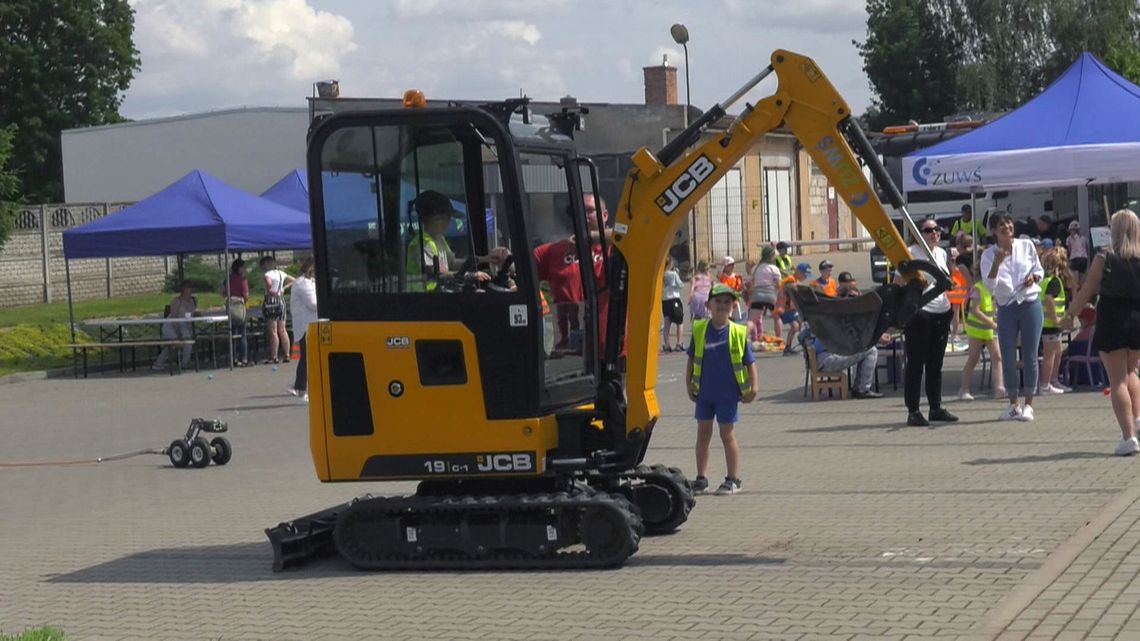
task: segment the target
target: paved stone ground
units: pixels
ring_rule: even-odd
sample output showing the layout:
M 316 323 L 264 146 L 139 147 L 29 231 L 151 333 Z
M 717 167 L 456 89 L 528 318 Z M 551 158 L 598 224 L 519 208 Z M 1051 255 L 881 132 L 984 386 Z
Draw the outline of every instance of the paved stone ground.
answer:
M 1140 505 L 1113 508 L 1135 477 L 1137 460 L 1111 457 L 1117 436 L 1107 401 L 1099 392 L 1040 398 L 1036 423 L 996 423 L 1001 402 L 952 403 L 963 422 L 931 428 L 905 428 L 900 391 L 879 400 L 809 402 L 801 398 L 802 358 L 765 357 L 760 364 L 764 397 L 741 413 L 744 493 L 730 497 L 702 497 L 687 525 L 676 535 L 643 540 L 641 550 L 619 571 L 361 574 L 334 558 L 279 575 L 270 572 L 271 550 L 261 530 L 280 521 L 341 502 L 354 494 L 409 491 L 411 484 L 321 485 L 312 474 L 304 408 L 282 393 L 292 371 L 267 367 L 186 375 L 96 376 L 88 380 L 52 379 L 0 385 L 0 462 L 79 459 L 165 445 L 182 433 L 191 416 L 219 416 L 230 422 L 235 453 L 230 466 L 177 470 L 157 455 L 95 465 L 0 468 L 0 633 L 43 624 L 59 625 L 74 639 L 744 639 L 921 639 L 1050 637 L 1073 618 L 1096 621 L 1089 629 L 1135 631 L 1133 578 L 1140 567 L 1119 550 L 1136 546 Z M 663 412 L 649 459 L 692 469 L 693 420 L 680 381 L 684 356 L 665 355 L 660 371 Z M 1108 529 L 1086 549 L 1069 540 L 1098 518 Z M 1047 561 L 1053 554 L 1076 560 L 1055 569 Z M 713 449 L 713 475 L 723 474 L 723 458 Z M 1116 601 L 1099 600 L 1105 585 L 1113 589 Z M 949 374 L 945 386 L 955 390 L 957 374 Z

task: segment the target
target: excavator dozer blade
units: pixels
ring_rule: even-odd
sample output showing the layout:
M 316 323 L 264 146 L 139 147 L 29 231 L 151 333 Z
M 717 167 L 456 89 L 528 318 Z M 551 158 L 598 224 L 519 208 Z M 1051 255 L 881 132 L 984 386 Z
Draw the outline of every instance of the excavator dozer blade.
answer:
M 273 572 L 279 572 L 288 568 L 301 565 L 313 558 L 317 558 L 336 554 L 333 538 L 333 533 L 338 513 L 344 510 L 349 504 L 345 504 L 301 517 L 264 530 L 273 547 Z
M 888 284 L 857 297 L 835 298 L 821 295 L 809 287 L 798 285 L 790 290 L 802 318 L 809 323 L 814 334 L 828 351 L 841 355 L 853 355 L 876 345 L 884 332 L 892 328 L 903 329 L 921 307 L 952 287 L 952 281 L 941 269 L 926 261 L 912 260 L 899 267 L 909 273 L 921 271 L 933 280 L 934 287 L 924 292 L 927 284 L 918 278 L 910 278 L 906 283 Z

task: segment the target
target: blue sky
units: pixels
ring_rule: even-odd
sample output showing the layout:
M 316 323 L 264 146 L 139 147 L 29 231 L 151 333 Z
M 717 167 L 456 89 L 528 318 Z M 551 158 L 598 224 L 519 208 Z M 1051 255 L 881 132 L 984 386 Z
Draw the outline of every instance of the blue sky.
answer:
M 864 38 L 866 17 L 862 0 L 419 0 L 130 0 L 136 12 L 135 40 L 143 63 L 126 95 L 120 112 L 136 120 L 239 106 L 303 106 L 315 80 L 339 78 L 342 96 L 399 96 L 408 88 L 419 88 L 430 98 L 499 99 L 524 93 L 536 99 L 551 100 L 569 94 L 584 101 L 640 103 L 644 99 L 641 67 L 660 63 L 664 54 L 679 71 L 679 94 L 684 102 L 684 55 L 668 34 L 672 23 L 681 22 L 688 26 L 692 103 L 702 109 L 725 98 L 765 65 L 773 48 L 789 49 L 813 56 L 858 114 L 869 105 L 870 89 L 852 40 Z M 774 79 L 761 86 L 758 95 L 774 91 Z

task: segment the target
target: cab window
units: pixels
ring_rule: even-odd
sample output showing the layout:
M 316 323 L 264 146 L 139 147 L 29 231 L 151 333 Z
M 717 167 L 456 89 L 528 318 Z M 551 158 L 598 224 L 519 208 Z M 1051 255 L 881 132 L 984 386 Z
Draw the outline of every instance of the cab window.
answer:
M 487 189 L 498 185 L 495 140 L 470 123 L 452 124 L 369 126 L 343 127 L 332 132 L 321 148 L 321 184 L 329 291 L 333 296 L 368 294 L 430 294 L 469 291 L 481 284 L 475 276 L 489 267 L 481 264 L 490 248 L 508 238 L 503 218 L 494 210 L 502 201 Z

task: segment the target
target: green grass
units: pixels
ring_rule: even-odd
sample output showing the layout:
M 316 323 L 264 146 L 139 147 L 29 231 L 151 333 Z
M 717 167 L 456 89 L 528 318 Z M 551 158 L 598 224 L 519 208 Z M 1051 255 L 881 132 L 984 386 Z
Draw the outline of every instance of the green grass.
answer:
M 65 301 L 55 303 L 3 308 L 0 312 L 0 376 L 21 372 L 67 367 L 72 364 L 72 351 L 64 346 L 72 341 L 68 328 L 68 307 Z M 160 313 L 176 294 L 165 292 L 144 295 L 74 302 L 74 315 L 77 326 L 76 342 L 88 342 L 93 337 L 83 332 L 82 321 L 95 318 L 131 318 Z M 195 283 L 199 310 L 222 309 L 222 296 L 215 291 L 222 282 L 224 272 L 198 259 L 190 259 L 184 264 L 186 278 Z M 262 273 L 254 266 L 246 270 L 250 285 L 249 306 L 259 305 L 263 296 Z M 154 335 L 153 328 L 128 328 L 124 330 L 125 338 Z M 296 265 L 286 265 L 281 268 L 292 275 L 297 273 Z M 171 277 L 166 285 L 175 286 L 175 279 Z
M 72 341 L 67 326 L 68 317 L 67 302 L 42 304 L 4 309 L 0 316 L 0 376 L 21 372 L 45 370 L 70 366 L 72 362 L 72 351 L 64 346 Z M 129 318 L 161 313 L 174 295 L 168 292 L 147 295 L 85 301 L 73 303 L 77 327 L 77 342 L 89 342 L 92 338 L 78 326 L 83 320 L 95 318 Z M 197 293 L 199 309 L 220 308 L 222 304 L 221 295 L 213 293 Z M 136 331 L 153 333 L 153 328 L 143 328 Z
M 170 293 L 157 293 L 145 295 L 91 300 L 74 303 L 75 317 L 77 322 L 87 319 L 108 317 L 125 318 L 160 313 L 175 295 Z M 21 325 L 29 325 L 44 327 L 58 324 L 66 326 L 68 319 L 67 301 L 18 307 L 4 308 L 0 316 L 0 327 L 11 327 Z M 197 296 L 200 308 L 217 307 L 221 305 L 221 298 L 218 294 L 200 293 Z
M 63 632 L 56 628 L 47 626 L 39 628 L 27 630 L 19 634 L 11 635 L 0 634 L 0 641 L 65 641 L 65 636 Z

